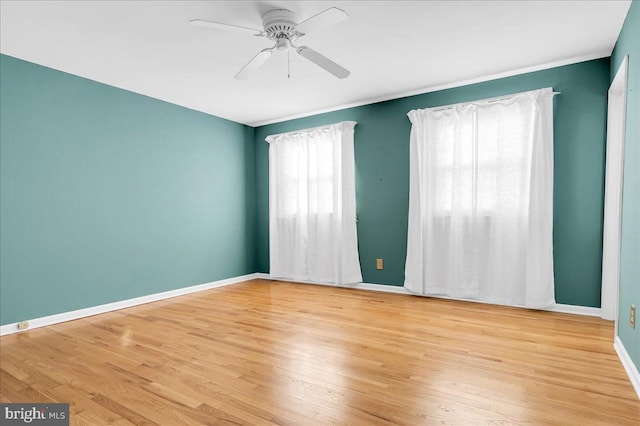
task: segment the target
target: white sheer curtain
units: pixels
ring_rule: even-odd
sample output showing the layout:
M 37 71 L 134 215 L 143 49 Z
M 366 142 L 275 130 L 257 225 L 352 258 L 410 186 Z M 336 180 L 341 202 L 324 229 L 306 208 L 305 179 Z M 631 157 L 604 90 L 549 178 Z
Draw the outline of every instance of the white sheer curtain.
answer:
M 534 309 L 555 305 L 552 250 L 553 154 L 553 91 L 549 88 L 513 95 L 506 99 L 411 111 L 408 115 L 412 123 L 410 146 L 410 197 L 405 287 L 412 292 L 478 300 L 510 305 L 523 305 Z
M 270 136 L 266 138 L 269 145 L 270 276 L 277 278 L 342 284 L 361 282 L 362 278 L 357 247 L 355 189 L 354 138 L 355 122 L 348 121 L 327 126 Z

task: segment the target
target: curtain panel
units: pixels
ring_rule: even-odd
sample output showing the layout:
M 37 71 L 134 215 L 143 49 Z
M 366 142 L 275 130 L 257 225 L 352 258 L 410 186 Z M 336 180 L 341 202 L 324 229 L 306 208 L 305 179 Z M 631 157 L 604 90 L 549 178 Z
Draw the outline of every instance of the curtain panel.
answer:
M 553 201 L 553 90 L 548 88 L 514 95 L 505 99 L 410 111 L 408 115 L 412 124 L 410 140 L 410 190 L 407 255 L 404 287 L 415 293 L 479 300 L 508 305 L 521 305 L 533 308 L 549 307 L 555 304 L 552 247 Z
M 348 121 L 327 126 L 270 136 L 265 139 L 269 144 L 269 205 L 270 275 L 275 278 L 339 284 L 356 283 L 362 281 L 357 245 L 355 190 L 354 129 L 356 122 Z

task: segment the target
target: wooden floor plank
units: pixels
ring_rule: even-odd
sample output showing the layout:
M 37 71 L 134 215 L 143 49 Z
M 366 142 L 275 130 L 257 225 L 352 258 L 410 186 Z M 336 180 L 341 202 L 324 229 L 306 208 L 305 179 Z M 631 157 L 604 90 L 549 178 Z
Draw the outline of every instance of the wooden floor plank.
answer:
M 241 424 L 252 425 L 399 424 L 408 425 L 640 425 L 640 403 L 614 351 L 612 323 L 597 318 L 439 299 L 272 281 L 255 280 L 0 338 L 0 399 L 4 402 L 71 402 L 71 425 L 170 425 Z

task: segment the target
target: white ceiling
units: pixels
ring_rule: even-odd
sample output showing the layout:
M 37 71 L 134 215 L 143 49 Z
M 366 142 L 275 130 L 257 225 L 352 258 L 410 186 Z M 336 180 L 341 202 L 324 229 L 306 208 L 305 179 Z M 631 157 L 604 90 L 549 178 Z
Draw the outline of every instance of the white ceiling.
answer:
M 5 54 L 104 83 L 253 126 L 311 114 L 535 70 L 609 56 L 622 26 L 631 0 L 617 1 L 274 1 L 2 1 L 0 5 L 0 51 Z M 262 29 L 261 15 L 272 8 L 287 8 L 306 18 L 330 7 L 339 7 L 350 15 L 349 19 L 300 39 L 298 44 L 308 45 L 352 71 L 348 78 L 341 81 L 292 52 L 291 78 L 287 79 L 286 52 L 275 53 L 253 79 L 240 81 L 233 78 L 237 71 L 260 50 L 273 44 L 266 39 L 238 33 L 194 27 L 188 21 L 196 18 Z

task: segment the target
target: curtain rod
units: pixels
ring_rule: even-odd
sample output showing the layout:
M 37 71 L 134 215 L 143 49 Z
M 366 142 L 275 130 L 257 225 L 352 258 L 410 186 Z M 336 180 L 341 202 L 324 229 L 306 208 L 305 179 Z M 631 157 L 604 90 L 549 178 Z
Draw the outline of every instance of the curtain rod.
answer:
M 493 103 L 503 101 L 509 100 L 528 92 L 521 92 L 505 97 L 501 97 L 489 98 L 477 101 L 463 102 L 447 105 L 437 109 L 434 109 L 433 112 L 437 112 L 452 109 L 454 106 L 464 104 L 481 105 Z M 554 95 L 558 95 L 562 93 L 553 91 L 551 93 Z M 429 107 L 425 109 L 430 109 Z
M 485 101 L 487 103 L 491 103 L 508 100 L 517 96 L 519 95 L 512 95 L 514 96 L 509 96 L 504 98 L 500 98 L 492 99 Z M 554 95 L 558 95 L 562 93 L 561 92 L 550 92 Z M 472 101 L 471 103 L 473 103 Z
M 318 126 L 312 128 L 302 129 L 281 133 L 267 136 L 264 140 L 270 143 L 274 139 L 284 136 L 291 136 L 320 131 L 330 130 L 329 129 L 335 126 L 346 125 L 350 125 L 354 128 L 357 124 L 357 122 L 349 120 L 340 122 L 334 123 Z

